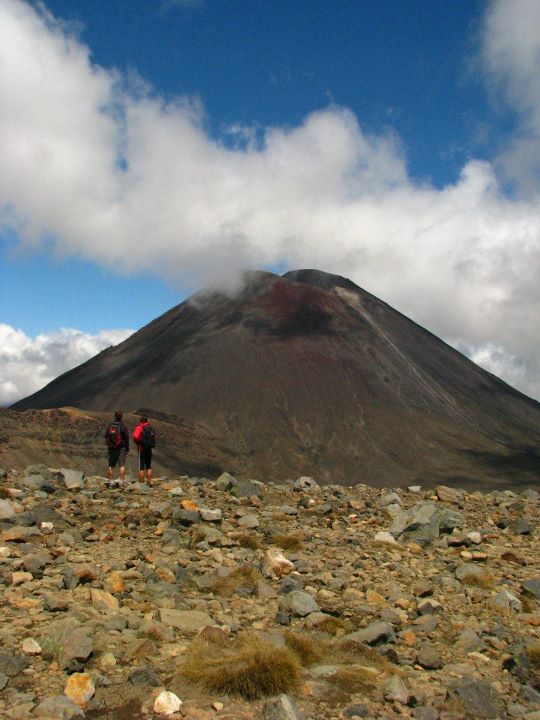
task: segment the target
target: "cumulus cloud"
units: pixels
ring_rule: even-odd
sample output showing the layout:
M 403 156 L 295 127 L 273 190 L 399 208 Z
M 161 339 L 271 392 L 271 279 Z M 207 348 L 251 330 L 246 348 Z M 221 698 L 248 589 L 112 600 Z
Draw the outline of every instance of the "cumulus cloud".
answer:
M 501 154 L 497 161 L 506 178 L 514 183 L 518 191 L 537 193 L 540 180 L 540 35 L 540 3 L 536 0 L 520 0 L 519 5 L 513 0 L 496 0 L 490 4 L 485 17 L 481 57 L 491 86 L 518 114 L 518 130 L 508 146 Z
M 6 324 L 0 324 L 0 406 L 8 405 L 38 390 L 59 375 L 87 360 L 109 346 L 117 344 L 129 336 L 134 331 L 126 329 L 104 330 L 94 335 L 85 333 L 74 329 L 65 329 L 31 338 L 21 331 Z
M 88 49 L 61 24 L 20 0 L 1 0 L 0 5 L 0 222 L 14 228 L 24 243 L 52 242 L 63 252 L 81 255 L 109 267 L 123 266 L 126 271 L 151 270 L 184 288 L 210 282 L 233 282 L 245 267 L 313 267 L 346 275 L 448 341 L 470 349 L 471 355 L 497 346 L 509 366 L 523 367 L 520 389 L 540 397 L 540 333 L 534 332 L 540 312 L 540 202 L 532 193 L 511 199 L 501 191 L 498 169 L 520 155 L 523 138 L 540 148 L 535 132 L 540 61 L 533 30 L 538 4 L 524 0 L 517 15 L 530 17 L 509 25 L 505 36 L 502 15 L 512 15 L 510 0 L 493 2 L 485 21 L 481 52 L 487 73 L 509 98 L 526 93 L 518 107 L 523 125 L 508 158 L 493 163 L 470 160 L 456 183 L 441 189 L 413 182 L 407 171 L 406 149 L 394 133 L 368 134 L 350 110 L 332 106 L 311 114 L 297 127 L 256 129 L 238 125 L 222 141 L 207 135 L 202 104 L 188 97 L 166 102 L 139 83 L 93 64 Z M 527 51 L 519 47 L 528 26 Z

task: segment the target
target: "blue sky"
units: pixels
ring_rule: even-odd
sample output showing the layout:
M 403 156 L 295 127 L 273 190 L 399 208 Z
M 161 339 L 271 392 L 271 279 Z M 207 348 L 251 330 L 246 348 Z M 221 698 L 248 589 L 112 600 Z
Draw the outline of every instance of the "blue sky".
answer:
M 368 132 L 377 133 L 383 128 L 395 133 L 405 145 L 410 176 L 440 187 L 456 181 L 467 158 L 486 154 L 485 142 L 498 143 L 505 128 L 486 102 L 486 91 L 472 64 L 484 2 L 435 0 L 401 3 L 390 0 L 332 3 L 322 0 L 308 2 L 220 0 L 185 2 L 54 0 L 45 4 L 54 16 L 71 24 L 71 29 L 90 50 L 92 62 L 103 67 L 140 75 L 156 94 L 169 99 L 185 95 L 199 98 L 205 109 L 205 125 L 210 135 L 228 141 L 227 128 L 238 123 L 254 126 L 298 126 L 308 113 L 335 104 L 352 109 Z M 52 251 L 26 252 L 18 246 L 13 232 L 4 234 L 2 246 L 5 269 L 2 278 L 3 321 L 34 335 L 64 326 L 95 333 L 102 329 L 111 303 L 118 307 L 118 326 L 138 328 L 185 297 L 185 292 L 145 273 L 124 276 L 121 265 L 108 269 Z M 485 137 L 482 129 L 490 122 L 492 138 Z M 139 295 L 146 298 L 142 309 L 135 300 Z M 23 291 L 25 303 L 16 299 Z
M 367 130 L 376 133 L 386 125 L 395 130 L 405 143 L 410 170 L 414 177 L 431 179 L 440 186 L 456 179 L 465 160 L 472 152 L 479 153 L 479 126 L 491 119 L 499 131 L 501 118 L 488 111 L 484 85 L 470 65 L 485 3 L 474 0 L 411 0 L 403 4 L 394 0 L 362 0 L 349 2 L 264 0 L 211 0 L 189 3 L 156 2 L 52 1 L 47 5 L 56 15 L 81 24 L 80 38 L 90 46 L 94 62 L 126 72 L 134 70 L 163 97 L 198 96 L 205 105 L 207 126 L 211 134 L 220 135 L 224 127 L 240 122 L 252 125 L 299 125 L 307 114 L 332 102 L 353 109 Z
M 9 402 L 157 316 L 206 283 L 233 284 L 244 267 L 287 268 L 312 266 L 345 274 L 529 394 L 540 397 L 538 329 L 538 172 L 540 161 L 540 41 L 536 36 L 540 11 L 536 0 L 523 0 L 518 14 L 511 0 L 470 0 L 310 2 L 215 0 L 108 1 L 50 0 L 42 6 L 18 0 L 0 0 L 0 89 L 6 105 L 0 116 L 0 147 L 6 162 L 0 182 L 1 317 L 0 402 Z

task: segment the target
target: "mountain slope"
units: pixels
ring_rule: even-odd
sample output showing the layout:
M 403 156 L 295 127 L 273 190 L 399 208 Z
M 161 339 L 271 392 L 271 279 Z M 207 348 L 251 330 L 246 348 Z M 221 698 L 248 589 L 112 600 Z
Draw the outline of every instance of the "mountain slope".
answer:
M 540 405 L 483 370 L 424 329 L 346 279 L 313 270 L 301 270 L 280 277 L 271 273 L 247 273 L 242 291 L 236 296 L 200 293 L 161 316 L 116 347 L 112 347 L 12 407 L 17 410 L 72 406 L 95 411 L 110 411 L 118 406 L 130 411 L 144 406 L 211 427 L 230 454 L 230 468 L 264 478 L 281 480 L 290 473 L 310 473 L 325 482 L 365 482 L 388 485 L 436 479 L 467 484 L 483 481 L 528 482 L 540 476 L 540 459 L 537 450 L 540 427 Z

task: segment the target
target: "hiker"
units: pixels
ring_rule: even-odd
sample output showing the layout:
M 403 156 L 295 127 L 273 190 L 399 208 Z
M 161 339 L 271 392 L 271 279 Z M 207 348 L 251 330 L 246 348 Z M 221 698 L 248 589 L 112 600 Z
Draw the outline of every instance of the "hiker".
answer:
M 149 424 L 147 415 L 141 415 L 139 424 L 135 428 L 133 434 L 133 438 L 138 447 L 139 463 L 138 465 L 139 469 L 138 477 L 140 482 L 144 479 L 146 474 L 146 480 L 150 485 L 152 477 L 152 450 L 155 446 L 156 440 L 156 434 L 153 428 Z
M 122 419 L 123 413 L 117 410 L 115 413 L 115 419 L 107 427 L 105 433 L 105 438 L 108 448 L 108 457 L 109 461 L 108 474 L 109 481 L 112 481 L 113 473 L 113 469 L 118 463 L 119 467 L 119 485 L 123 485 L 125 477 L 125 466 L 126 456 L 129 452 L 129 433 L 127 428 Z

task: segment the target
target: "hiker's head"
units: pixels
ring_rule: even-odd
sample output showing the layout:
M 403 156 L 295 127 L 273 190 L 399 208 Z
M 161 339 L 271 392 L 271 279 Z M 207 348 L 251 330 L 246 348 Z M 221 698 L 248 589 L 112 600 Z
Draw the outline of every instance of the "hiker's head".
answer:
M 115 420 L 117 421 L 121 421 L 123 417 L 123 412 L 118 410 L 116 411 L 115 412 Z
M 148 417 L 145 415 L 141 415 L 140 418 L 140 422 L 143 423 L 148 422 Z

